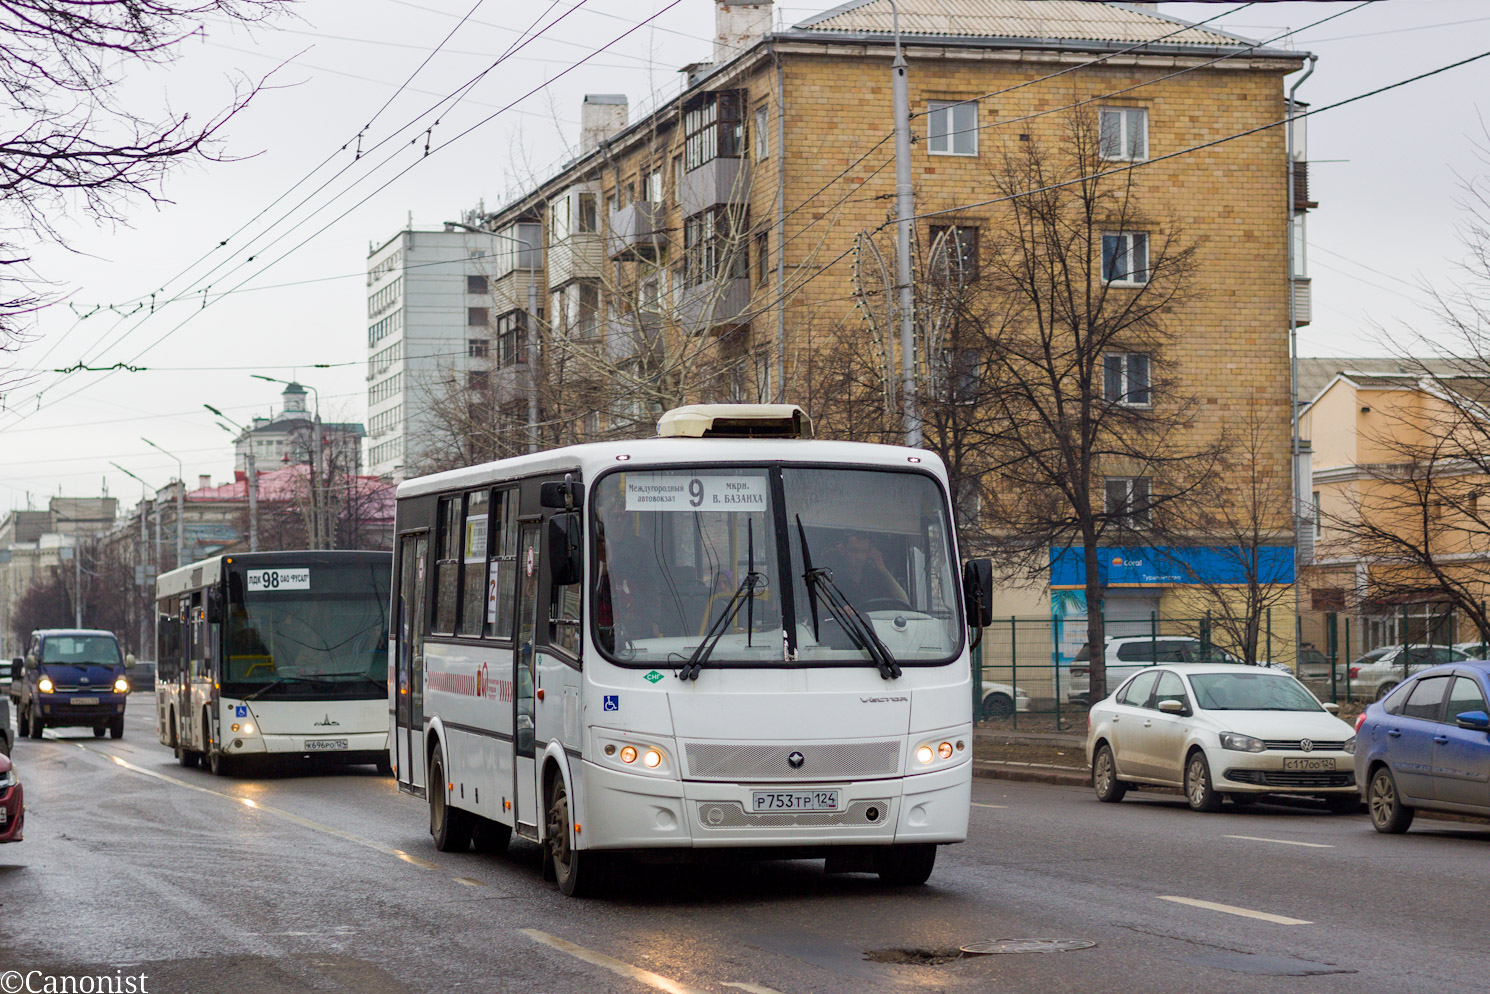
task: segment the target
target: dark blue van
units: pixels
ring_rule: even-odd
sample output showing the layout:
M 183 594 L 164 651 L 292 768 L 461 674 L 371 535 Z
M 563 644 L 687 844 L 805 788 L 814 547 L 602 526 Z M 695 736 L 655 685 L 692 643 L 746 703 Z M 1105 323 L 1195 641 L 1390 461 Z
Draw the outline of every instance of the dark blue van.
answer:
M 123 737 L 125 704 L 129 689 L 125 673 L 126 662 L 114 634 L 103 630 L 50 629 L 34 631 L 26 654 L 13 678 L 10 694 L 18 713 L 19 734 L 39 739 L 45 727 L 91 727 L 99 738 L 107 731 L 116 739 Z

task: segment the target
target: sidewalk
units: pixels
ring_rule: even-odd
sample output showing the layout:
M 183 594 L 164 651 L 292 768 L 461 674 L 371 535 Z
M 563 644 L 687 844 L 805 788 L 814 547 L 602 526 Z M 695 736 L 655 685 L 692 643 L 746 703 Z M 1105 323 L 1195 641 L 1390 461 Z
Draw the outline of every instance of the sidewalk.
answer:
M 975 728 L 973 774 L 978 779 L 1023 781 L 1075 786 L 1090 786 L 1090 774 L 1085 765 L 1085 735 L 1062 732 L 1018 732 L 1010 730 Z

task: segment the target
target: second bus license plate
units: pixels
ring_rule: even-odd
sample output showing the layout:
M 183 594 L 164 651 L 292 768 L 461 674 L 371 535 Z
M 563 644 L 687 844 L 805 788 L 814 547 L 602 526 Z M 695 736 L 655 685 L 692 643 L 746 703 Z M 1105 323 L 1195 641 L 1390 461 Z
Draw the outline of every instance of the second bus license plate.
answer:
M 348 740 L 344 738 L 327 738 L 323 739 L 305 739 L 305 750 L 310 751 L 344 751 L 348 749 Z
M 835 790 L 820 790 L 816 791 L 752 791 L 752 808 L 755 813 L 763 813 L 783 811 L 806 812 L 835 812 L 840 810 L 839 801 L 839 792 Z

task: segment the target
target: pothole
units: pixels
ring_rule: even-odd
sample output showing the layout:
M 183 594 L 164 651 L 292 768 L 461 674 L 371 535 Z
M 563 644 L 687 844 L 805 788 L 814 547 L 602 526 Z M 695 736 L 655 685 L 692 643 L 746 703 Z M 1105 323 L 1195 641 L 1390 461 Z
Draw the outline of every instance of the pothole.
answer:
M 984 955 L 1064 952 L 1092 948 L 1097 943 L 1087 940 L 1048 938 L 1034 938 L 1030 939 L 996 939 L 970 943 L 962 946 L 959 951 L 967 955 Z
M 878 963 L 931 966 L 939 965 L 962 958 L 963 952 L 956 947 L 916 948 L 906 947 L 866 951 L 865 959 Z

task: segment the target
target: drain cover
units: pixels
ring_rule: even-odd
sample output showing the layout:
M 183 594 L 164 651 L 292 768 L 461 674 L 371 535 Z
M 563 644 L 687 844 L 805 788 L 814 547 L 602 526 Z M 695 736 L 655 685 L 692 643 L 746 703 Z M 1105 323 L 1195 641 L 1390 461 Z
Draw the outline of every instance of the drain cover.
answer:
M 1042 953 L 1063 952 L 1091 948 L 1097 944 L 1093 941 L 1070 939 L 1042 938 L 1031 939 L 996 939 L 970 943 L 960 947 L 961 952 L 968 955 Z

